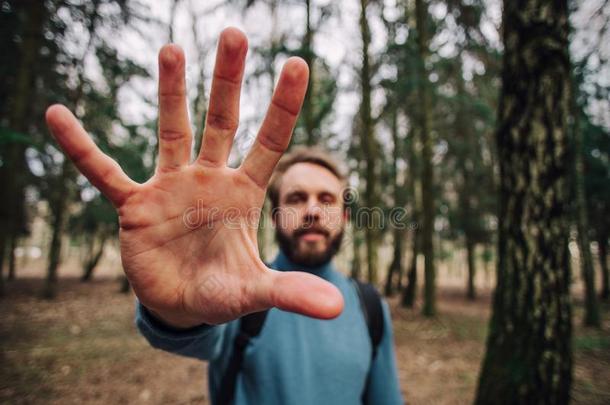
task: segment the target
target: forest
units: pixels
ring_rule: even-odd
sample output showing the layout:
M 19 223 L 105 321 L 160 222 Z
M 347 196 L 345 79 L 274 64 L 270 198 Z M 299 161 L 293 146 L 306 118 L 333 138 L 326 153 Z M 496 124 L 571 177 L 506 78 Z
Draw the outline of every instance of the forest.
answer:
M 117 215 L 112 204 L 65 158 L 45 123 L 45 110 L 57 102 L 71 109 L 100 149 L 113 158 L 134 181 L 144 184 L 155 172 L 158 149 L 157 53 L 164 44 L 177 43 L 185 50 L 187 95 L 196 152 L 203 140 L 218 34 L 229 25 L 240 28 L 249 38 L 239 124 L 229 163 L 238 166 L 251 146 L 285 60 L 298 55 L 309 65 L 309 85 L 290 145 L 316 145 L 332 151 L 348 168 L 350 213 L 369 212 L 366 220 L 352 216 L 336 263 L 344 273 L 374 284 L 391 305 L 402 393 L 409 403 L 604 404 L 610 403 L 610 272 L 607 265 L 610 233 L 610 4 L 609 0 L 285 0 L 196 1 L 192 0 L 0 0 L 0 190 L 0 403 L 133 403 L 210 403 L 198 363 L 149 349 L 133 327 L 133 294 L 121 266 Z M 264 213 L 257 233 L 261 259 L 271 259 L 277 250 L 270 218 Z

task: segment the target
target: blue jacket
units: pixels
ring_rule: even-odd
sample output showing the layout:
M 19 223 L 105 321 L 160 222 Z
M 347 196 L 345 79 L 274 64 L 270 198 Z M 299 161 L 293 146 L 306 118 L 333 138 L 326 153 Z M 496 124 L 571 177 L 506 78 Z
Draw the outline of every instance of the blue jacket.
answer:
M 332 262 L 315 269 L 301 267 L 290 262 L 281 251 L 270 267 L 280 270 L 299 270 L 312 272 L 337 286 L 343 295 L 345 304 L 343 312 L 333 320 L 320 320 L 272 308 L 269 312 L 260 335 L 252 339 L 246 348 L 242 370 L 237 379 L 234 400 L 235 405 L 250 404 L 318 404 L 359 404 L 369 370 L 371 374 L 369 385 L 367 404 L 390 405 L 403 403 L 398 381 L 393 342 L 392 325 L 387 303 L 383 301 L 384 333 L 374 360 L 371 359 L 372 347 L 357 291 L 349 279 L 335 269 Z M 221 379 L 228 362 L 239 327 L 238 320 L 215 326 L 203 325 L 185 332 L 163 327 L 141 304 L 137 303 L 136 324 L 141 333 L 153 347 L 181 355 L 209 361 L 208 377 L 212 404 L 216 401 Z

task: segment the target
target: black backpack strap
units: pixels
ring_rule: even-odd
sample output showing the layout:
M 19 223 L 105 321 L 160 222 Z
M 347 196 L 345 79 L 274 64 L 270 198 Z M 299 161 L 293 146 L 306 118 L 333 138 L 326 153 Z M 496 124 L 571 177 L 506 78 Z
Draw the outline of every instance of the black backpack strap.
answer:
M 268 311 L 263 311 L 246 315 L 239 320 L 239 330 L 234 342 L 234 347 L 226 370 L 221 380 L 219 394 L 216 403 L 220 405 L 229 405 L 233 400 L 237 378 L 242 367 L 245 350 L 251 339 L 259 335 L 264 324 Z
M 382 302 L 381 297 L 374 286 L 368 283 L 363 283 L 356 279 L 352 278 L 359 296 L 362 310 L 367 325 L 372 347 L 371 357 L 373 362 L 377 353 L 377 350 L 383 336 L 384 324 Z M 369 387 L 370 373 L 370 369 L 366 381 L 364 390 L 362 394 L 362 403 L 367 404 L 366 400 Z
M 383 336 L 384 323 L 381 297 L 374 286 L 368 283 L 364 283 L 352 277 L 359 296 L 363 314 L 366 321 L 373 349 L 372 357 L 375 357 L 377 350 Z

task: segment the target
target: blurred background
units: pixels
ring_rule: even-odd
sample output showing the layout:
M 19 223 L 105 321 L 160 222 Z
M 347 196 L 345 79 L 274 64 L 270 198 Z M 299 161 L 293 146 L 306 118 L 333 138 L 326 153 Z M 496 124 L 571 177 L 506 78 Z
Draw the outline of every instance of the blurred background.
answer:
M 496 284 L 499 166 L 496 132 L 501 87 L 503 3 L 495 0 L 345 0 L 259 0 L 208 1 L 182 0 L 0 0 L 0 275 L 0 403 L 207 403 L 206 368 L 200 363 L 150 349 L 133 326 L 134 297 L 120 267 L 115 210 L 61 154 L 44 124 L 44 111 L 51 103 L 63 103 L 77 115 L 101 149 L 116 159 L 132 178 L 142 183 L 154 172 L 156 153 L 158 51 L 164 43 L 175 42 L 186 50 L 188 95 L 197 151 L 204 124 L 217 38 L 223 28 L 236 25 L 246 33 L 250 43 L 241 106 L 242 117 L 230 163 L 237 166 L 254 139 L 283 61 L 294 54 L 305 58 L 311 69 L 310 85 L 291 145 L 319 145 L 335 152 L 350 170 L 350 203 L 355 208 L 371 207 L 375 226 L 350 225 L 337 263 L 341 271 L 374 283 L 391 303 L 402 391 L 411 404 L 470 404 L 475 397 Z M 606 0 L 584 0 L 569 2 L 571 78 L 570 143 L 574 157 L 569 179 L 569 247 L 571 274 L 573 382 L 570 397 L 575 404 L 610 404 L 610 334 L 608 260 L 610 181 L 610 33 L 610 3 Z M 264 217 L 258 237 L 262 256 L 270 260 L 277 251 L 268 219 Z

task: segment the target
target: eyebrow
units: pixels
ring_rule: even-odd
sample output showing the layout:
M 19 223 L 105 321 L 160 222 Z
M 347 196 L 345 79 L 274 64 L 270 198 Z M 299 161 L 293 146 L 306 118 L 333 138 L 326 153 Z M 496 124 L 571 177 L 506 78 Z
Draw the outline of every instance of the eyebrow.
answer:
M 308 194 L 305 190 L 301 190 L 297 189 L 298 190 L 293 190 L 286 193 L 285 197 L 287 197 L 295 195 L 299 195 Z M 339 196 L 331 191 L 324 189 L 326 190 L 322 190 L 315 193 L 317 195 L 329 195 L 335 197 Z
M 308 194 L 303 190 L 293 190 L 288 192 L 287 192 L 285 196 L 289 196 L 301 194 Z

